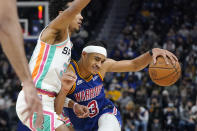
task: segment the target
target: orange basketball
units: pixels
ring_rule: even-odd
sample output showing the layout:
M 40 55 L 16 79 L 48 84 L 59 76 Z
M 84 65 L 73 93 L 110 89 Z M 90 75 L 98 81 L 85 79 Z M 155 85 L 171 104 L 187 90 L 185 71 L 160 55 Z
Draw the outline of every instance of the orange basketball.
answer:
M 159 56 L 161 57 L 157 57 L 157 61 L 156 64 L 153 64 L 153 60 L 149 65 L 149 74 L 152 81 L 158 85 L 163 86 L 169 86 L 173 84 L 180 78 L 181 72 L 181 68 L 179 62 L 176 62 L 175 65 L 172 64 L 170 59 L 168 59 L 169 63 L 170 64 L 166 64 L 166 63 L 163 57 Z

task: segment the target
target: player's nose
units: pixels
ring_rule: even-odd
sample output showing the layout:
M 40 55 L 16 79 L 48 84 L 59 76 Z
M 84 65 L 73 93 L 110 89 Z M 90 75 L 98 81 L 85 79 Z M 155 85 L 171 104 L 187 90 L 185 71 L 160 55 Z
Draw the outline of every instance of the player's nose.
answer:
M 102 64 L 101 61 L 97 63 L 97 67 L 99 70 Z
M 80 13 L 79 19 L 82 21 L 83 19 L 83 17 Z

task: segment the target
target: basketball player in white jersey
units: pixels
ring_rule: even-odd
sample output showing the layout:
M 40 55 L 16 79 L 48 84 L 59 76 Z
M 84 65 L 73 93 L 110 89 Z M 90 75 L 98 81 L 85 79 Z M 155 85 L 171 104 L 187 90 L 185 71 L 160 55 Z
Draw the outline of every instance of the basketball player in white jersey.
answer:
M 29 64 L 29 65 L 33 80 L 35 84 L 43 105 L 44 119 L 42 126 L 42 128 L 35 128 L 34 124 L 37 117 L 37 112 L 27 121 L 23 123 L 34 131 L 38 130 L 49 131 L 68 131 L 68 129 L 63 123 L 59 117 L 54 110 L 54 104 L 55 98 L 61 89 L 61 77 L 64 76 L 64 82 L 68 82 L 70 89 L 72 84 L 76 80 L 76 76 L 69 72 L 65 73 L 67 69 L 67 67 L 70 62 L 71 56 L 71 52 L 72 44 L 70 40 L 70 36 L 74 31 L 79 30 L 82 22 L 83 17 L 81 15 L 81 11 L 91 0 L 76 0 L 71 3 L 68 8 L 65 0 L 51 0 L 50 5 L 50 16 L 52 20 L 48 26 L 41 32 L 39 37 L 38 42 L 35 48 Z M 21 91 L 17 100 L 16 108 L 17 114 L 21 121 L 24 121 L 26 114 L 22 112 L 26 106 L 26 104 L 24 101 L 24 93 L 25 92 Z M 67 8 L 66 10 L 63 9 Z
M 27 104 L 25 110 L 23 111 L 27 113 L 25 120 L 26 119 L 27 119 L 36 111 L 38 115 L 38 121 L 36 121 L 36 126 L 40 126 L 42 123 L 42 105 L 40 100 L 38 96 L 37 95 L 36 89 L 33 83 L 29 69 L 26 57 L 25 56 L 22 33 L 17 14 L 16 5 L 16 0 L 0 0 L 0 42 L 2 46 L 2 48 L 10 62 L 21 82 L 23 82 L 23 90 L 25 94 L 25 99 Z

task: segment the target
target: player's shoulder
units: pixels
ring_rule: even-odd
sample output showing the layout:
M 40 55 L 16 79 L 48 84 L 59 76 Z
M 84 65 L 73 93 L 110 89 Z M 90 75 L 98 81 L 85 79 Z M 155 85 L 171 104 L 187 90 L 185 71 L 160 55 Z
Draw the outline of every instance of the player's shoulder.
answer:
M 72 60 L 71 60 L 68 66 L 67 70 L 71 71 L 75 73 L 76 73 L 75 69 L 73 65 L 73 63 L 76 61 Z
M 115 62 L 116 61 L 110 58 L 107 58 L 105 62 L 103 63 L 106 65 L 107 65 L 111 64 Z
M 107 68 L 116 62 L 115 60 L 108 58 L 107 58 L 105 62 L 103 64 L 103 68 Z
M 48 43 L 50 43 L 47 41 L 53 41 L 50 39 L 54 39 L 56 36 L 58 32 L 58 31 L 52 28 L 51 29 L 49 25 L 48 27 L 44 29 L 41 35 L 40 39 L 45 42 Z
M 108 72 L 109 69 L 116 61 L 112 59 L 108 58 L 107 57 L 106 61 L 105 61 L 100 69 L 100 74 L 101 72 L 102 77 L 104 77 L 106 72 Z

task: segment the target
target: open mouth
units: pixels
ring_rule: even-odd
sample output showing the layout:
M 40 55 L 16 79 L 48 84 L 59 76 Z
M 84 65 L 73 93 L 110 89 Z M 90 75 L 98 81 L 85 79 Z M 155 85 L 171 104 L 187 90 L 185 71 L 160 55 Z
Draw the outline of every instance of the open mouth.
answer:
M 82 22 L 80 22 L 82 21 L 78 22 L 78 24 L 81 28 L 82 25 Z
M 99 68 L 95 67 L 93 67 L 93 69 L 95 72 L 99 71 Z

